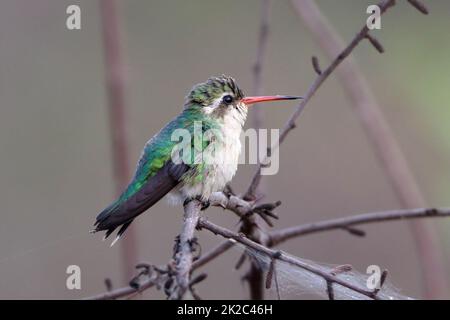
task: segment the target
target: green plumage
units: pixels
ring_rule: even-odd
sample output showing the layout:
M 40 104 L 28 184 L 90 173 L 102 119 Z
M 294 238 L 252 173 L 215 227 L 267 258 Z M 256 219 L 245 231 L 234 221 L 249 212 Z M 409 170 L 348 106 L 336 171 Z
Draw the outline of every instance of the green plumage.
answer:
M 198 136 L 198 132 L 195 132 L 194 125 L 196 122 L 202 124 L 202 132 L 214 127 L 214 120 L 205 118 L 204 114 L 197 108 L 192 106 L 186 109 L 179 115 L 165 126 L 161 131 L 150 140 L 145 146 L 138 164 L 135 175 L 131 182 L 119 198 L 118 203 L 126 201 L 143 187 L 151 177 L 153 177 L 167 162 L 171 160 L 172 151 L 179 141 L 172 141 L 172 134 L 174 130 L 182 128 L 188 130 L 192 137 L 192 149 L 194 146 L 194 140 L 199 139 L 203 140 L 201 144 L 195 144 L 202 146 L 202 150 L 195 150 L 200 153 L 207 146 L 207 142 L 203 136 Z M 202 170 L 195 170 L 197 166 L 201 166 L 201 164 L 195 164 L 192 158 L 192 169 L 200 173 Z M 191 155 L 194 156 L 195 152 L 192 150 Z

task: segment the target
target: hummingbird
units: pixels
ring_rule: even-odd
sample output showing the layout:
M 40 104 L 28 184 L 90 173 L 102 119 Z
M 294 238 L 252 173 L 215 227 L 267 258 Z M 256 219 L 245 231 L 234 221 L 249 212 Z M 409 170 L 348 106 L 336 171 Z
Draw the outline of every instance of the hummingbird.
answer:
M 118 198 L 101 212 L 97 215 L 92 232 L 105 231 L 104 240 L 119 227 L 116 238 L 111 246 L 120 238 L 136 217 L 143 213 L 167 194 L 176 202 L 185 202 L 194 199 L 199 199 L 206 207 L 211 193 L 223 190 L 236 173 L 241 149 L 240 135 L 246 120 L 249 106 L 256 103 L 273 101 L 302 99 L 297 96 L 278 95 L 268 96 L 245 96 L 232 77 L 223 75 L 216 77 L 211 77 L 206 82 L 195 85 L 186 97 L 182 112 L 171 121 L 146 143 L 139 159 L 135 173 L 130 183 Z M 175 130 L 183 130 L 191 135 L 191 142 L 174 157 L 174 150 L 179 144 L 179 140 L 173 138 Z M 214 144 L 213 152 L 210 152 L 209 161 L 201 154 Z M 205 138 L 206 132 L 214 132 Z

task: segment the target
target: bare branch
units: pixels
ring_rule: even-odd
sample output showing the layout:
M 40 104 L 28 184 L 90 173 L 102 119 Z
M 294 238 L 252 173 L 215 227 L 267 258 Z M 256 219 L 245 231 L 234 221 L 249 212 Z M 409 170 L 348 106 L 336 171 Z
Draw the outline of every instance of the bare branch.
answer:
M 274 150 L 280 146 L 286 138 L 290 131 L 294 129 L 296 126 L 295 122 L 302 112 L 307 104 L 324 82 L 332 73 L 350 54 L 361 41 L 366 38 L 369 31 L 366 25 L 365 25 L 345 48 L 337 55 L 329 66 L 317 76 L 300 103 L 297 108 L 287 121 L 282 130 L 278 141 L 271 146 L 271 150 Z M 260 164 L 257 169 L 252 179 L 251 188 L 255 189 L 261 180 L 261 171 L 262 165 Z M 380 8 L 382 14 L 396 3 L 394 0 L 389 0 L 381 3 Z M 261 163 L 267 163 L 270 157 L 266 157 Z M 300 5 L 294 1 L 294 5 Z
M 244 221 L 254 214 L 258 215 L 270 226 L 272 226 L 272 222 L 268 219 L 278 219 L 278 215 L 274 211 L 277 207 L 281 205 L 281 201 L 277 201 L 272 203 L 265 203 L 256 205 L 254 201 L 248 201 L 238 196 L 231 195 L 227 195 L 223 192 L 214 192 L 210 197 L 209 201 L 211 206 L 215 206 L 232 211 L 233 212 Z
M 379 53 L 384 53 L 384 48 L 378 40 L 373 36 L 369 33 L 366 36 L 366 37 L 369 41 Z
M 386 120 L 364 76 L 353 59 L 349 57 L 336 72 L 339 81 L 352 103 L 354 110 L 383 169 L 392 187 L 403 207 L 410 208 L 427 207 L 426 203 L 415 178 L 411 171 L 407 161 Z M 423 284 L 426 297 L 431 298 L 443 297 L 447 296 L 448 288 L 445 280 L 447 273 L 445 268 L 439 243 L 433 225 L 427 221 L 413 221 L 410 226 L 417 248 L 420 257 L 418 262 L 422 265 L 423 277 Z M 344 42 L 330 25 L 328 20 L 324 17 L 314 1 L 310 0 L 293 0 L 294 6 L 305 25 L 311 32 L 319 45 L 330 59 L 334 58 L 337 53 L 344 47 Z M 357 44 L 369 34 L 366 24 L 346 49 L 338 55 L 337 59 L 350 54 L 352 46 Z M 382 13 L 395 4 L 395 0 L 385 0 L 378 4 Z
M 138 292 L 142 292 L 154 286 L 155 284 L 154 280 L 153 279 L 149 279 L 142 283 L 138 289 L 129 286 L 117 289 L 100 294 L 85 298 L 85 300 L 112 300 L 122 298 Z
M 208 230 L 217 235 L 220 235 L 228 239 L 233 239 L 247 247 L 252 249 L 273 259 L 280 260 L 310 272 L 318 276 L 331 283 L 336 283 L 342 286 L 367 297 L 378 300 L 380 298 L 373 292 L 356 286 L 344 280 L 339 278 L 335 275 L 328 273 L 305 262 L 294 258 L 283 253 L 269 248 L 251 240 L 241 233 L 239 234 L 217 225 L 201 217 L 198 222 L 198 226 Z
M 409 3 L 419 11 L 424 14 L 427 15 L 428 15 L 429 12 L 426 6 L 421 2 L 417 0 L 408 0 Z
M 184 205 L 184 221 L 182 231 L 179 238 L 178 250 L 175 256 L 176 281 L 177 287 L 176 289 L 169 298 L 172 299 L 184 299 L 190 285 L 190 278 L 193 261 L 193 243 L 194 235 L 201 209 L 201 203 L 197 200 L 192 200 Z
M 435 217 L 450 217 L 450 208 L 435 209 L 433 208 L 419 208 L 417 209 L 409 209 L 385 211 L 379 212 L 362 214 L 318 222 L 311 223 L 287 228 L 270 232 L 270 246 L 274 246 L 293 238 L 314 233 L 328 231 L 338 229 L 347 228 L 351 226 L 358 225 L 397 220 L 405 220 Z

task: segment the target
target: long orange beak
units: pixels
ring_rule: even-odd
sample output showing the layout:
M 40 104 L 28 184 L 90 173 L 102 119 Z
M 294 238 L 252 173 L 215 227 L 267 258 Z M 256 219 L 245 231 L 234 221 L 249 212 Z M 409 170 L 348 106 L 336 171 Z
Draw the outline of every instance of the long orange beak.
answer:
M 302 99 L 302 97 L 296 96 L 278 95 L 275 95 L 271 96 L 263 96 L 245 97 L 241 100 L 244 104 L 249 105 L 262 102 L 276 101 L 283 100 L 293 100 Z

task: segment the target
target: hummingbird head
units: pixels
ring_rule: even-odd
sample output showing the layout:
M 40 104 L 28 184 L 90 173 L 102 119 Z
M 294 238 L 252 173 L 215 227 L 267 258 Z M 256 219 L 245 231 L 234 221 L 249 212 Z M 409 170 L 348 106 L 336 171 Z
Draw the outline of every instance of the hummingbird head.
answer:
M 301 97 L 276 95 L 272 96 L 245 97 L 242 91 L 237 85 L 235 81 L 232 77 L 221 75 L 221 76 L 209 78 L 206 82 L 195 85 L 191 90 L 186 99 L 185 108 L 199 108 L 205 114 L 216 118 L 223 119 L 228 116 L 235 119 L 243 125 L 246 119 L 248 106 L 255 103 L 271 101 L 301 99 Z

